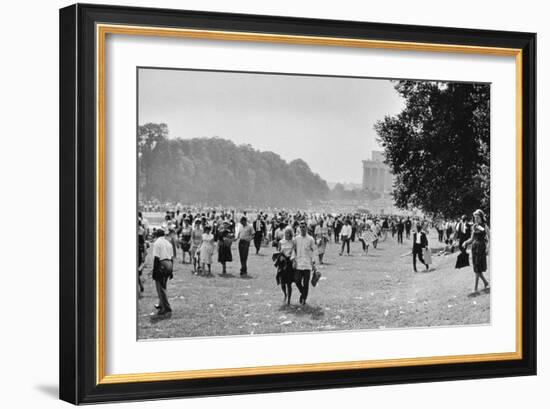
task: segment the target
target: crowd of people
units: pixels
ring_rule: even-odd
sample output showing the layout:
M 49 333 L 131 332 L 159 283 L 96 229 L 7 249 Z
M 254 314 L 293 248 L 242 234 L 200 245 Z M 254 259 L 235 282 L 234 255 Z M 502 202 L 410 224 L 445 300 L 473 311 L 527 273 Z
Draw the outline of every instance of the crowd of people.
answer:
M 220 208 L 178 207 L 169 209 L 165 207 L 163 221 L 153 228 L 141 211 L 138 215 L 138 290 L 143 291 L 142 275 L 148 250 L 152 245 L 153 277 L 159 298 L 158 315 L 166 315 L 172 312 L 166 293 L 167 282 L 172 276 L 174 263 L 190 264 L 194 275 L 212 276 L 214 257 L 217 248 L 217 261 L 221 266 L 221 275 L 227 275 L 227 263 L 233 262 L 233 245 L 238 250 L 241 277 L 248 277 L 248 259 L 250 248 L 258 254 L 266 246 L 272 247 L 275 256 L 280 255 L 288 261 L 280 264 L 293 271 L 293 279 L 300 293 L 300 303 L 306 303 L 310 279 L 320 279 L 316 264 L 323 265 L 328 242 L 338 244 L 339 256 L 349 256 L 351 243 L 360 243 L 361 254 L 367 255 L 370 247 L 375 248 L 391 235 L 402 246 L 404 237 L 412 240 L 412 265 L 417 272 L 417 258 L 428 270 L 431 263 L 431 254 L 428 241 L 428 231 L 432 228 L 437 230 L 439 242 L 445 247 L 439 254 L 443 255 L 454 253 L 456 248 L 464 255 L 468 246 L 472 245 L 472 264 L 476 276 L 474 292 L 478 292 L 478 283 L 481 279 L 487 289 L 489 284 L 483 274 L 487 269 L 486 257 L 488 246 L 489 231 L 484 212 L 480 210 L 475 211 L 473 224 L 465 215 L 458 220 L 429 219 L 416 217 L 373 215 L 358 213 L 339 214 L 281 210 L 255 210 L 238 212 Z M 143 211 L 159 211 L 158 205 L 142 205 Z M 276 279 L 281 285 L 281 277 L 289 272 L 278 269 Z M 181 249 L 181 259 L 178 259 L 177 248 Z

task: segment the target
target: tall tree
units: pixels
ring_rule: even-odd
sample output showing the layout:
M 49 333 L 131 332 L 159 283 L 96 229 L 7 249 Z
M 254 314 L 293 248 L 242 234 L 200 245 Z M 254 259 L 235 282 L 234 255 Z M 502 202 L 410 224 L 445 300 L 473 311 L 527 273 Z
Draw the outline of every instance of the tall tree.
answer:
M 139 186 L 143 196 L 146 197 L 151 197 L 153 187 L 150 180 L 153 162 L 155 158 L 154 152 L 158 145 L 164 142 L 168 136 L 168 129 L 167 125 L 163 123 L 159 124 L 151 123 L 146 123 L 148 124 L 138 126 L 138 158 Z
M 387 163 L 395 176 L 393 195 L 396 205 L 401 208 L 419 208 L 427 213 L 449 217 L 471 212 L 479 207 L 489 211 L 490 191 L 489 155 L 490 145 L 490 88 L 489 84 L 449 83 L 405 80 L 396 82 L 395 88 L 405 101 L 405 107 L 401 113 L 395 116 L 387 116 L 375 124 L 378 140 L 385 149 Z

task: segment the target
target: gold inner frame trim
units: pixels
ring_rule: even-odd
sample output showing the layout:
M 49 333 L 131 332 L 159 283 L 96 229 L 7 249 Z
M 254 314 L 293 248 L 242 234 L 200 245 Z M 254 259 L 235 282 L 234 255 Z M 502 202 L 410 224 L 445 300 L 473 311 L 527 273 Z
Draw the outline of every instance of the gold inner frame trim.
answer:
M 438 44 L 312 36 L 300 36 L 260 33 L 173 28 L 108 24 L 96 24 L 96 33 L 96 177 L 96 236 L 96 380 L 97 384 L 109 384 L 222 377 L 296 373 L 375 368 L 400 367 L 404 366 L 517 360 L 522 358 L 522 163 L 522 49 L 458 45 L 454 44 Z M 457 53 L 515 57 L 516 73 L 516 286 L 516 350 L 512 352 L 392 359 L 360 361 L 328 362 L 309 364 L 230 368 L 165 372 L 118 374 L 105 374 L 105 193 L 105 44 L 107 34 L 205 39 L 212 40 L 235 41 L 363 48 L 407 51 Z

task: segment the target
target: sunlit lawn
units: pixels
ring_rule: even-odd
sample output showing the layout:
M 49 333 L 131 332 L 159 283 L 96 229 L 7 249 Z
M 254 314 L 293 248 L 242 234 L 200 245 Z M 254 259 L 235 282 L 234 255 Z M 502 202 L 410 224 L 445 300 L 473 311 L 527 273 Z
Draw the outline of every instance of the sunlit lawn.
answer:
M 410 251 L 410 240 L 399 246 L 390 234 L 387 240 L 364 256 L 359 242 L 352 243 L 352 256 L 338 256 L 339 246 L 329 243 L 325 257 L 326 264 L 320 268 L 323 277 L 316 288 L 311 287 L 306 306 L 299 306 L 299 291 L 294 286 L 291 306 L 284 305 L 282 292 L 275 282 L 275 271 L 271 259 L 272 247 L 263 247 L 258 257 L 252 246 L 248 265 L 251 278 L 242 280 L 239 275 L 240 265 L 236 245 L 233 249 L 233 262 L 228 264 L 228 277 L 221 277 L 221 264 L 213 264 L 213 278 L 192 275 L 191 264 L 181 264 L 181 253 L 175 266 L 174 277 L 168 284 L 168 292 L 173 311 L 170 319 L 159 319 L 154 316 L 157 299 L 154 283 L 150 277 L 151 259 L 145 270 L 145 290 L 138 302 L 138 338 L 158 338 L 315 331 L 481 324 L 490 322 L 490 294 L 482 292 L 473 298 L 474 274 L 471 267 L 455 270 L 456 253 L 448 256 L 433 256 L 433 269 L 423 273 L 420 263 L 416 275 L 412 270 L 412 255 L 402 256 Z M 440 246 L 432 233 L 429 243 L 435 248 Z

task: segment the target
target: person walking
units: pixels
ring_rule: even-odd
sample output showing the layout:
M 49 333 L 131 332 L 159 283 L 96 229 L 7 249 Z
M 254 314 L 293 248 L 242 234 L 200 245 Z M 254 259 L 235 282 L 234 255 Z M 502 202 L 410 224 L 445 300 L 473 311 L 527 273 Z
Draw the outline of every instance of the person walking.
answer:
M 486 221 L 485 213 L 480 208 L 473 213 L 474 219 L 474 224 L 472 228 L 472 233 L 470 238 L 463 243 L 463 248 L 466 250 L 469 245 L 472 244 L 472 262 L 475 275 L 475 283 L 474 292 L 478 293 L 478 286 L 480 278 L 483 281 L 485 289 L 489 289 L 489 283 L 483 273 L 487 271 L 487 258 L 489 238 L 489 227 Z
M 276 282 L 278 286 L 287 279 L 285 278 L 289 278 L 288 282 L 291 282 L 294 275 L 294 270 L 292 264 L 292 260 L 294 256 L 294 246 L 295 246 L 293 230 L 290 228 L 284 229 L 284 237 L 278 242 L 278 246 L 277 251 L 281 253 L 287 260 L 286 267 L 284 270 L 278 270 L 276 277 Z
M 448 244 L 452 244 L 453 240 L 452 238 L 453 232 L 453 225 L 452 221 L 447 221 L 445 225 L 445 243 Z
M 409 216 L 407 219 L 404 224 L 405 226 L 406 238 L 409 239 L 410 239 L 410 234 L 412 227 L 412 223 Z
M 464 251 L 463 248 L 463 243 L 468 240 L 471 236 L 471 227 L 469 223 L 466 215 L 461 216 L 461 221 L 457 224 L 456 231 L 457 229 L 456 234 L 460 251 Z
M 231 246 L 233 242 L 232 234 L 229 228 L 229 223 L 224 221 L 223 226 L 219 231 L 218 238 L 218 261 L 222 266 L 222 275 L 227 275 L 226 267 L 226 263 L 233 261 Z
M 427 248 L 428 242 L 426 235 L 422 230 L 422 226 L 419 222 L 416 227 L 418 230 L 413 233 L 413 247 L 412 251 L 413 257 L 413 269 L 415 273 L 417 272 L 416 263 L 417 256 L 421 263 L 425 265 L 427 271 L 429 267 L 424 261 L 423 254 L 424 248 Z
M 400 218 L 396 225 L 397 231 L 397 240 L 398 244 L 403 244 L 403 234 L 405 227 L 405 223 L 404 225 L 403 219 Z
M 352 232 L 352 230 L 351 223 L 349 219 L 346 219 L 345 223 L 341 230 L 340 236 L 341 242 L 341 250 L 339 254 L 341 256 L 343 255 L 345 246 L 347 246 L 347 254 L 349 257 L 350 251 L 350 240 Z
M 202 236 L 202 241 L 200 249 L 200 258 L 202 266 L 202 274 L 210 277 L 212 276 L 211 267 L 212 262 L 212 258 L 214 251 L 214 242 L 215 238 L 211 231 L 211 227 L 207 225 L 204 228 L 204 232 Z M 206 274 L 206 267 L 209 270 Z
M 341 231 L 341 230 L 343 226 L 340 216 L 337 216 L 334 222 L 334 233 L 335 243 L 339 243 L 339 239 Z
M 323 263 L 324 254 L 325 254 L 328 241 L 329 241 L 328 236 L 328 230 L 323 219 L 320 220 L 315 229 L 315 236 L 317 247 L 319 262 L 321 266 Z
M 312 270 L 315 271 L 315 253 L 316 249 L 314 240 L 311 236 L 307 234 L 307 225 L 305 221 L 299 223 L 300 234 L 294 238 L 294 244 L 295 275 L 296 286 L 297 286 L 301 294 L 300 299 L 300 304 L 305 304 L 307 299 L 309 288 L 309 283 Z
M 254 245 L 256 250 L 256 254 L 259 254 L 260 249 L 263 238 L 265 236 L 266 228 L 265 222 L 263 221 L 261 217 L 262 217 L 261 213 L 259 213 L 256 220 L 255 220 L 253 224 L 254 234 Z
M 154 306 L 158 309 L 157 314 L 159 316 L 164 316 L 171 314 L 172 310 L 168 300 L 167 289 L 167 281 L 173 278 L 173 248 L 171 242 L 165 238 L 165 231 L 159 228 L 156 232 L 157 238 L 154 243 L 152 252 L 153 262 L 153 272 L 152 277 L 155 282 L 155 285 L 159 301 L 157 306 Z
M 362 232 L 360 239 L 365 256 L 369 255 L 368 254 L 369 246 L 376 240 L 376 236 L 375 235 L 372 231 L 370 225 L 371 224 L 366 224 Z
M 376 218 L 373 223 L 373 232 L 375 236 L 375 238 L 372 243 L 373 244 L 373 248 L 376 249 L 378 244 L 381 232 L 381 230 L 379 222 Z
M 442 219 L 438 219 L 435 226 L 438 233 L 438 241 L 441 243 L 445 242 L 444 241 L 444 223 Z
M 191 244 L 190 253 L 192 258 L 193 266 L 193 272 L 196 276 L 198 273 L 198 269 L 200 269 L 200 256 L 199 249 L 201 245 L 202 241 L 203 230 L 201 227 L 201 222 L 199 218 L 195 222 L 195 227 L 192 231 L 191 236 Z
M 240 256 L 241 268 L 240 273 L 241 277 L 248 275 L 247 267 L 247 263 L 250 245 L 250 244 L 254 237 L 254 230 L 252 226 L 248 224 L 247 219 L 244 215 L 240 220 L 240 227 L 238 231 L 236 239 L 238 242 L 239 258 Z
M 382 224 L 382 237 L 381 241 L 383 241 L 383 242 L 387 240 L 388 230 L 389 230 L 389 226 L 387 218 L 384 218 Z
M 185 253 L 189 254 L 189 263 L 192 263 L 192 259 L 193 259 L 192 255 L 190 251 L 191 247 L 191 241 L 192 229 L 190 225 L 190 219 L 184 218 L 182 222 L 180 234 L 180 246 L 182 250 L 182 263 L 185 263 L 185 258 L 186 260 Z

